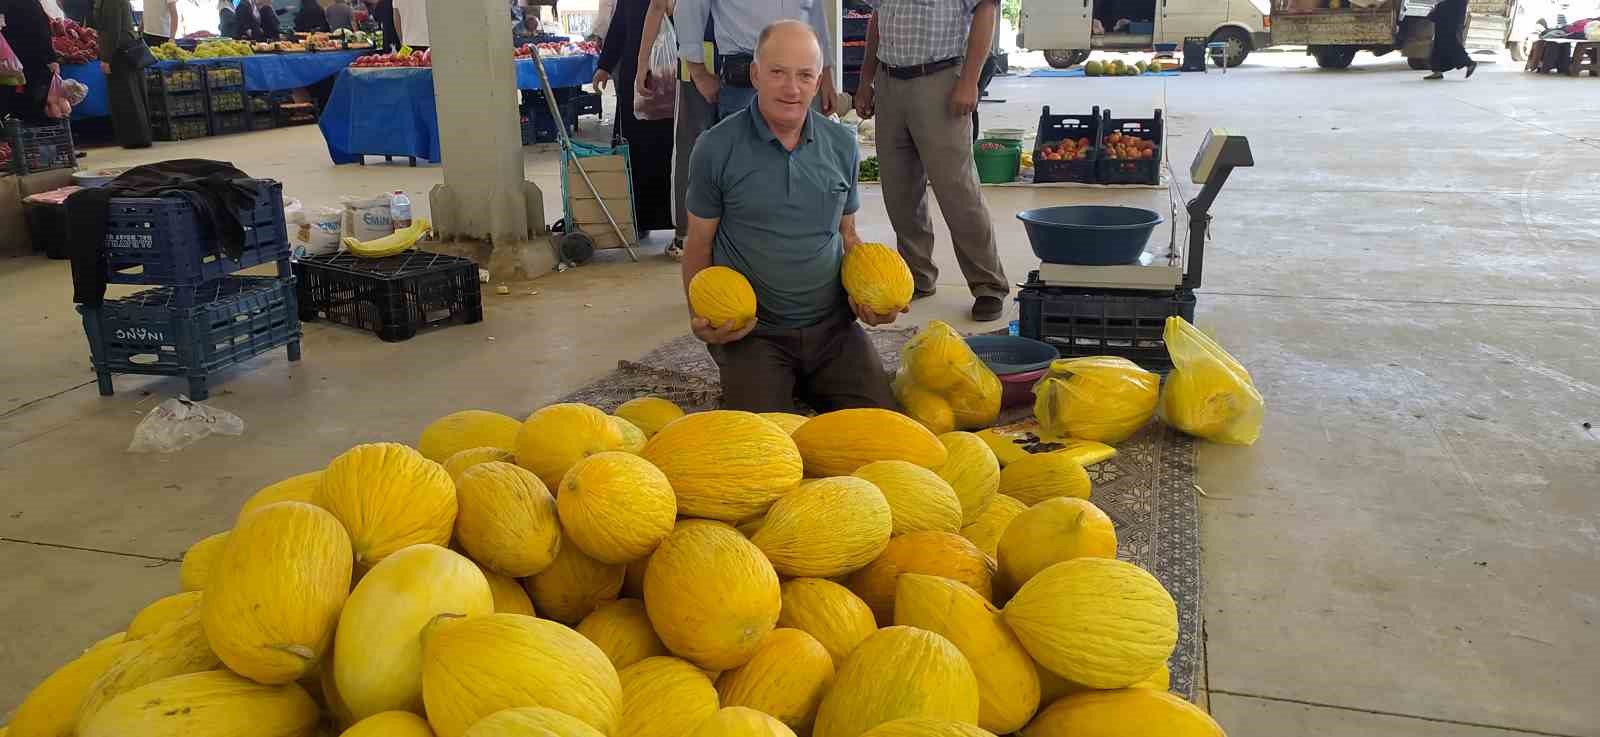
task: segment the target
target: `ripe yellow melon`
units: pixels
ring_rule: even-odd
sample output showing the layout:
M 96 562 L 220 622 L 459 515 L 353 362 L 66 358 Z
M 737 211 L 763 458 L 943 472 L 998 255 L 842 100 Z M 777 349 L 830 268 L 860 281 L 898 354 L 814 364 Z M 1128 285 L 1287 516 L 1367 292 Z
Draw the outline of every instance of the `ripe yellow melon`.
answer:
M 1112 520 L 1099 508 L 1087 500 L 1073 497 L 1056 497 L 1042 502 L 1024 511 L 1013 520 L 1000 540 L 997 558 L 998 572 L 1005 591 L 1014 592 L 1040 571 L 1053 564 L 1078 557 L 1116 558 L 1117 538 Z
M 435 737 L 425 719 L 415 713 L 404 711 L 389 711 L 373 715 L 359 721 L 341 733 L 338 737 Z
M 778 572 L 788 576 L 832 577 L 848 574 L 868 564 L 881 553 L 889 542 L 892 531 L 892 511 L 882 493 L 870 482 L 860 478 L 845 476 L 805 482 L 773 504 L 760 528 L 751 539 Z
M 747 662 L 778 619 L 781 600 L 777 574 L 760 549 L 729 526 L 709 521 L 691 520 L 682 523 L 655 551 L 645 572 L 644 599 L 650 620 L 665 645 L 672 653 L 708 670 L 725 670 Z
M 486 578 L 472 561 L 446 548 L 423 544 L 402 549 L 372 568 L 357 584 L 340 615 L 334 650 L 335 681 L 342 699 L 352 717 L 359 720 L 388 710 L 422 711 L 422 631 L 435 617 L 445 614 L 467 616 L 493 613 L 493 597 Z
M 185 591 L 158 599 L 139 611 L 127 627 L 125 640 L 138 640 L 154 633 L 190 611 L 200 607 L 203 597 L 201 591 Z
M 795 578 L 781 584 L 782 607 L 778 621 L 778 627 L 798 629 L 811 635 L 827 649 L 836 667 L 842 664 L 845 658 L 861 642 L 877 630 L 877 624 L 871 609 L 860 598 L 843 586 L 827 579 L 811 578 Z
M 802 479 L 802 455 L 787 432 L 773 423 L 749 412 L 716 410 L 688 415 L 668 425 L 651 438 L 640 455 L 664 472 L 676 495 L 679 515 L 735 522 L 763 513 L 779 497 L 795 487 Z
M 630 562 L 625 569 L 624 584 L 620 594 L 629 598 L 643 599 L 643 583 L 645 572 L 648 566 L 649 557 Z
M 646 459 L 626 453 L 610 452 L 593 455 L 575 464 L 563 479 L 557 497 L 560 522 L 566 539 L 591 557 L 608 564 L 624 564 L 647 556 L 673 529 L 676 517 L 676 497 L 666 476 Z
M 971 588 L 949 579 L 917 574 L 906 574 L 899 577 L 894 618 L 895 624 L 920 628 L 947 638 L 965 656 L 977 679 L 979 698 L 978 726 L 997 734 L 1009 734 L 1026 725 L 1040 705 L 1040 687 L 1033 661 L 1004 621 L 1000 611 Z
M 951 485 L 962 505 L 962 525 L 972 525 L 993 501 L 1000 488 L 1001 467 L 994 453 L 977 434 L 958 431 L 941 434 L 938 438 L 948 451 L 946 463 L 934 468 L 935 472 Z
M 766 522 L 766 515 L 763 514 L 740 522 L 735 525 L 735 528 L 742 534 L 749 538 L 753 539 L 754 536 Z
M 555 560 L 562 541 L 555 500 L 539 477 L 523 468 L 509 463 L 492 461 L 470 467 L 463 473 L 457 486 L 458 512 L 455 522 L 455 539 L 471 558 L 490 570 L 515 578 L 534 575 L 548 568 Z
M 297 501 L 315 504 L 324 471 L 320 470 L 299 474 L 260 489 L 241 506 L 239 517 L 269 504 L 284 501 Z
M 338 617 L 350 590 L 352 563 L 351 541 L 335 516 L 322 508 L 299 502 L 281 502 L 261 508 L 237 521 L 202 602 L 204 631 L 215 653 L 234 672 L 263 684 L 283 684 L 306 676 L 331 644 Z
M 647 438 L 652 436 L 668 424 L 685 415 L 684 411 L 671 401 L 660 397 L 650 396 L 642 396 L 626 401 L 617 407 L 613 414 L 627 420 L 644 432 Z
M 689 737 L 795 737 L 795 733 L 780 721 L 767 714 L 745 707 L 734 706 L 722 708 L 702 723 Z
M 914 290 L 912 275 L 905 261 L 896 250 L 880 243 L 862 243 L 847 251 L 842 263 L 841 278 L 845 290 L 855 303 L 880 315 L 897 314 L 909 306 Z
M 357 446 L 336 457 L 325 470 L 316 503 L 332 513 L 348 532 L 356 563 L 368 569 L 397 550 L 418 543 L 447 545 L 456 520 L 457 506 L 455 486 L 442 467 L 409 447 L 395 443 L 372 443 Z
M 911 382 L 896 382 L 894 392 L 905 413 L 935 434 L 951 432 L 956 426 L 955 416 L 950 403 L 943 397 L 919 386 Z
M 557 488 L 568 469 L 580 460 L 596 453 L 617 450 L 623 442 L 623 436 L 610 417 L 594 407 L 576 403 L 561 403 L 547 406 L 531 414 L 522 426 L 516 441 L 517 463 L 537 475 L 551 489 Z
M 616 599 L 623 581 L 626 566 L 605 564 L 588 556 L 569 541 L 563 540 L 554 561 L 542 571 L 523 580 L 525 588 L 541 616 L 572 626 L 577 624 L 604 602 Z
M 977 520 L 961 529 L 962 536 L 972 541 L 979 549 L 992 558 L 996 557 L 999 541 L 1004 532 L 1013 519 L 1028 507 L 1021 502 L 1008 496 L 997 494 L 992 502 L 979 516 Z
M 945 463 L 948 453 L 935 435 L 911 418 L 893 411 L 871 408 L 859 408 L 833 411 L 814 417 L 794 433 L 793 438 L 804 460 L 806 473 L 817 477 L 844 476 L 869 463 L 881 460 L 902 460 L 931 469 Z
M 903 573 L 917 573 L 944 577 L 966 584 L 986 599 L 992 599 L 992 562 L 967 539 L 956 533 L 925 531 L 911 533 L 894 538 L 880 556 L 849 579 L 849 586 L 872 610 L 879 624 L 886 626 L 893 622 L 897 580 Z
M 786 432 L 791 434 L 810 418 L 802 415 L 792 413 L 780 412 L 769 412 L 767 413 L 761 413 L 760 416 L 771 421 L 776 424 Z
M 1187 701 L 1163 691 L 1138 688 L 1106 691 L 1084 691 L 1063 697 L 1044 709 L 1022 733 L 1026 737 L 1226 737 L 1223 729 L 1205 712 Z
M 94 650 L 119 644 L 127 641 L 126 631 L 120 631 L 107 636 L 97 641 L 88 648 L 83 651 L 84 654 Z
M 856 470 L 853 475 L 871 482 L 883 495 L 891 508 L 893 523 L 893 534 L 930 530 L 958 532 L 962 521 L 961 503 L 952 487 L 931 470 L 902 461 L 889 460 L 870 463 Z
M 668 655 L 668 651 L 654 631 L 642 602 L 636 599 L 619 599 L 603 603 L 577 625 L 576 630 L 600 648 L 619 671 L 647 658 Z
M 580 719 L 603 734 L 610 734 L 616 724 L 622 688 L 614 668 L 601 650 L 578 633 L 556 622 L 513 614 L 494 614 L 472 617 L 438 619 L 423 631 L 423 695 L 427 718 L 438 737 L 461 737 L 480 719 L 503 709 L 526 706 L 544 706 Z
M 319 719 L 317 705 L 298 684 L 262 685 L 222 669 L 166 678 L 127 692 L 110 701 L 79 730 L 79 737 L 168 737 L 176 735 L 309 735 Z
M 965 657 L 952 643 L 937 634 L 913 627 L 893 626 L 884 628 L 860 644 L 839 669 L 834 685 L 822 699 L 812 736 L 817 737 L 856 737 L 883 723 L 904 718 L 927 718 L 976 724 L 979 714 L 979 693 L 977 680 Z
M 835 672 L 832 657 L 824 646 L 810 635 L 798 629 L 779 628 L 769 632 L 749 661 L 720 675 L 716 683 L 719 702 L 723 707 L 742 706 L 757 710 L 775 718 L 797 732 L 804 732 L 813 720 L 823 695 L 834 680 Z
M 622 687 L 622 704 L 615 737 L 682 737 L 718 711 L 718 696 L 710 678 L 697 667 L 679 658 L 664 656 L 644 659 L 623 669 L 619 674 Z
M 71 737 L 78 732 L 78 716 L 83 697 L 103 674 L 125 653 L 135 645 L 134 641 L 116 644 L 92 649 L 53 672 L 30 691 L 11 716 L 6 737 Z
M 539 707 L 521 707 L 502 710 L 481 719 L 467 730 L 466 737 L 606 737 L 602 733 L 584 722 L 554 709 Z
M 1091 482 L 1085 469 L 1071 457 L 1064 454 L 1047 453 L 1043 454 L 1031 454 L 1008 465 L 999 474 L 999 492 L 1031 506 L 1052 498 L 1063 497 L 1089 498 L 1091 494 Z
M 536 616 L 536 611 L 532 602 L 522 584 L 516 579 L 479 567 L 489 585 L 496 613 L 506 613 Z
M 1033 658 L 1044 667 L 1074 682 L 1097 689 L 1121 688 L 1145 679 L 1165 663 L 1177 639 L 1177 615 L 1174 600 L 1153 576 L 1136 566 L 1112 558 L 1076 558 L 1044 568 L 1024 585 L 1004 608 L 1005 619 Z
M 862 737 L 995 737 L 992 733 L 979 727 L 963 722 L 926 719 L 901 719 L 881 724 L 863 734 Z
M 515 452 L 504 448 L 488 447 L 480 447 L 459 451 L 446 460 L 442 465 L 452 481 L 459 485 L 461 477 L 467 469 L 482 463 L 497 462 L 515 463 Z
M 521 423 L 511 417 L 499 413 L 481 410 L 464 410 L 447 415 L 436 420 L 424 429 L 416 447 L 423 456 L 437 463 L 443 463 L 457 452 L 478 447 L 495 447 L 514 450 L 517 435 L 521 428 Z
M 611 416 L 611 421 L 617 428 L 622 438 L 617 450 L 628 453 L 636 454 L 642 450 L 648 439 L 643 430 L 624 418 L 616 416 Z
M 209 536 L 196 542 L 184 553 L 179 571 L 180 587 L 182 591 L 199 591 L 203 589 L 206 580 L 221 554 L 228 532 L 224 531 Z
M 750 283 L 741 273 L 725 266 L 711 266 L 697 272 L 691 280 L 688 289 L 688 298 L 691 309 L 695 315 L 708 321 L 714 326 L 741 328 L 756 318 L 757 310 L 756 296 Z
M 197 607 L 187 611 L 152 634 L 131 643 L 84 694 L 79 708 L 78 723 L 85 724 L 108 703 L 119 695 L 165 678 L 220 668 L 221 663 L 208 643 L 202 622 L 202 611 Z

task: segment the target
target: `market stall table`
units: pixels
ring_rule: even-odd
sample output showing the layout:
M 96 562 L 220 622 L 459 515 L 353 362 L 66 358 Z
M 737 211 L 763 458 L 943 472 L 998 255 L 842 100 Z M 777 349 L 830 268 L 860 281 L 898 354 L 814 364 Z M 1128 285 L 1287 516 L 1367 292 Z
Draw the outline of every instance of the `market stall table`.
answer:
M 252 92 L 284 91 L 306 87 L 336 75 L 358 57 L 372 50 L 277 54 L 260 54 L 249 56 L 160 62 L 155 66 L 163 68 L 214 61 L 239 62 L 243 64 L 246 90 Z M 63 79 L 77 79 L 88 88 L 87 98 L 73 110 L 73 119 L 104 117 L 110 114 L 105 79 L 97 61 L 81 64 L 63 65 L 61 71 Z
M 373 67 L 341 70 L 319 124 L 335 164 L 361 163 L 365 156 L 399 156 L 436 162 L 441 160 L 437 113 L 431 68 Z M 597 66 L 598 56 L 582 54 L 543 58 L 552 88 L 575 87 L 590 82 Z M 532 59 L 519 59 L 516 63 L 517 86 L 523 90 L 540 90 L 542 86 Z

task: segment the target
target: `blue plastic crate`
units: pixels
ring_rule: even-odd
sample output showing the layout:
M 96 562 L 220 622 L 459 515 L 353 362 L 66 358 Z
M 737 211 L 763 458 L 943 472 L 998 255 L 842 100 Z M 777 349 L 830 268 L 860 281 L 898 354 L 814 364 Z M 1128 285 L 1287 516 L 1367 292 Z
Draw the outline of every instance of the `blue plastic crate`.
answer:
M 107 281 L 111 283 L 193 287 L 259 264 L 279 262 L 279 276 L 288 276 L 290 245 L 283 210 L 281 184 L 271 181 L 267 193 L 250 209 L 237 213 L 245 228 L 244 249 L 237 261 L 222 254 L 217 234 L 197 216 L 193 204 L 175 194 L 157 198 L 112 198 L 108 206 L 106 235 L 103 248 Z
M 200 287 L 200 302 L 191 306 L 179 304 L 175 288 L 161 287 L 142 291 L 125 298 L 105 301 L 98 307 L 79 306 L 101 395 L 111 396 L 113 373 L 188 377 L 190 399 L 202 400 L 208 396 L 207 380 L 216 371 L 285 345 L 289 361 L 299 361 L 301 329 L 294 278 L 226 277 Z

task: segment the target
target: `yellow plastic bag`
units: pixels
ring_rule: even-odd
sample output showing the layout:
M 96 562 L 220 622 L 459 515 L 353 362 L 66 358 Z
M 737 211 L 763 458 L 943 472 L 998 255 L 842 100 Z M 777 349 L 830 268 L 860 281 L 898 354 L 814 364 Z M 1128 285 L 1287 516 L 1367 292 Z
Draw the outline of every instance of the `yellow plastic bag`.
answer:
M 1161 414 L 1164 421 L 1180 431 L 1205 439 L 1225 444 L 1252 445 L 1259 437 L 1264 415 L 1264 403 L 1247 370 L 1211 338 L 1180 317 L 1169 317 L 1164 330 L 1164 340 L 1174 366 L 1162 395 Z
M 1090 357 L 1052 362 L 1049 371 L 1035 386 L 1035 415 L 1044 434 L 1052 436 L 1064 436 L 1112 444 L 1125 440 L 1146 424 L 1155 413 L 1159 397 L 1159 377 L 1126 359 L 1115 357 Z
M 990 447 L 1003 467 L 1030 454 L 1066 454 L 1080 465 L 1088 466 L 1108 460 L 1116 456 L 1118 451 L 1110 446 L 1097 442 L 1070 438 L 1054 439 L 1042 438 L 1031 432 L 990 428 L 974 433 Z
M 1003 388 L 998 378 L 971 349 L 961 335 L 948 325 L 938 320 L 931 322 L 901 349 L 902 366 L 891 387 L 905 412 L 937 434 L 954 429 L 976 429 L 990 426 L 998 419 Z

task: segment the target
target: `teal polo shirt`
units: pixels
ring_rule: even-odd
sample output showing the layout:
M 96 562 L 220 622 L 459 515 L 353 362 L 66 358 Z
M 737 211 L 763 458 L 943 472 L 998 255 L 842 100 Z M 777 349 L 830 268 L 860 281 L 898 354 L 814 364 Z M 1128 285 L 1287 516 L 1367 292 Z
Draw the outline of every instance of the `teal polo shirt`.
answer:
M 720 220 L 712 246 L 712 263 L 734 269 L 749 279 L 758 300 L 758 322 L 769 327 L 800 328 L 817 324 L 847 304 L 840 278 L 842 245 L 838 227 L 841 217 L 859 210 L 858 182 L 859 151 L 853 131 L 811 110 L 795 151 L 785 149 L 752 102 L 750 107 L 731 116 L 699 136 L 690 158 L 687 209 L 700 218 Z

